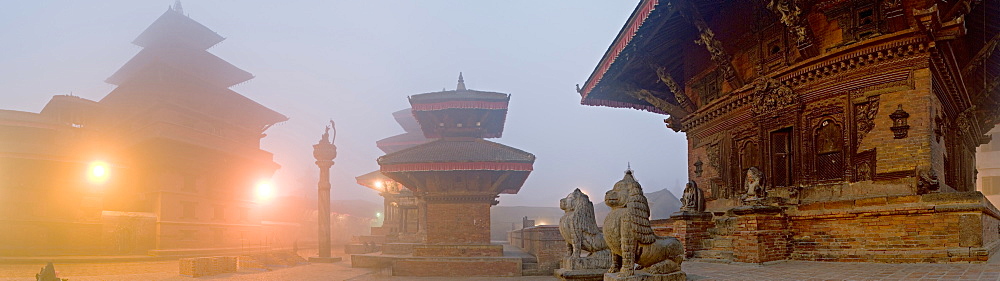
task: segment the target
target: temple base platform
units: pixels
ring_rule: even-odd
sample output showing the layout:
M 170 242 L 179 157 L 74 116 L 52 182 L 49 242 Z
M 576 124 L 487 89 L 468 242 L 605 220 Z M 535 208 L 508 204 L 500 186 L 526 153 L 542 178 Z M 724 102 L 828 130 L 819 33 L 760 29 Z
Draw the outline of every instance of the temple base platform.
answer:
M 603 281 L 683 281 L 687 280 L 687 275 L 683 272 L 679 271 L 667 274 L 652 274 L 640 271 L 636 271 L 634 275 L 626 277 L 618 276 L 622 273 L 605 273 Z
M 409 247 L 411 253 L 405 254 L 392 254 L 384 252 L 351 255 L 352 267 L 369 268 L 389 268 L 392 276 L 406 276 L 425 277 L 438 276 L 512 277 L 523 276 L 524 255 L 505 255 L 503 245 L 448 245 L 400 243 L 386 248 L 399 252 L 405 252 Z

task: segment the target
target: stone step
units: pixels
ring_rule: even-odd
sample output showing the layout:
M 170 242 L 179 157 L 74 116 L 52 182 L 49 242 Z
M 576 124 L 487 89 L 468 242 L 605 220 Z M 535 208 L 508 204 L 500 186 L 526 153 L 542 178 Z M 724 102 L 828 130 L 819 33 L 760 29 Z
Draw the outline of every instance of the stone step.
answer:
M 733 239 L 729 238 L 716 238 L 712 239 L 707 239 L 703 240 L 703 244 L 706 248 L 716 250 L 731 249 L 733 246 Z
M 733 260 L 734 259 L 734 255 L 733 251 L 719 250 L 702 250 L 700 251 L 696 251 L 694 255 L 695 258 L 708 259 Z
M 544 270 L 540 269 L 538 263 L 522 263 L 522 276 L 552 276 L 552 270 Z

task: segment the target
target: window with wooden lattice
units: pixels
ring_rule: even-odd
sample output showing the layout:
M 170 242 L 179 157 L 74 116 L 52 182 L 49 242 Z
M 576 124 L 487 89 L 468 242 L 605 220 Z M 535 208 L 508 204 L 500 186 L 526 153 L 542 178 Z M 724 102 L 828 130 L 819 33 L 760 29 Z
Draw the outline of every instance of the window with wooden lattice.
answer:
M 793 150 L 792 141 L 792 128 L 787 128 L 772 132 L 770 137 L 771 145 L 771 181 L 774 186 L 792 186 L 794 171 L 793 172 L 792 157 Z
M 830 180 L 843 179 L 844 172 L 843 141 L 841 127 L 830 120 L 824 120 L 816 130 L 814 136 L 815 158 L 815 177 L 819 180 Z

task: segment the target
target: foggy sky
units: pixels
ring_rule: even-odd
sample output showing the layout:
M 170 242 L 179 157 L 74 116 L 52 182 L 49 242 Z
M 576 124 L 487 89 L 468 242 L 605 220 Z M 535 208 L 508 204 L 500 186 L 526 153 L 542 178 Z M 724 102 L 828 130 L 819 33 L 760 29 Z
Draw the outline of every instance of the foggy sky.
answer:
M 357 199 L 382 202 L 376 193 L 355 183 L 354 177 L 378 169 L 375 159 L 383 154 L 374 141 L 403 132 L 390 113 L 409 107 L 406 96 L 455 88 L 458 72 L 463 72 L 468 88 L 512 94 L 503 138 L 492 140 L 536 154 L 535 168 L 518 195 L 501 195 L 500 205 L 558 206 L 557 200 L 579 186 L 596 202 L 603 201 L 603 192 L 620 179 L 629 161 L 646 192 L 667 188 L 679 196 L 686 178 L 686 143 L 684 135 L 664 128 L 664 116 L 636 110 L 582 106 L 573 85 L 584 83 L 636 5 L 637 1 L 303 1 L 183 0 L 184 13 L 228 39 L 208 51 L 255 75 L 255 79 L 231 89 L 291 118 L 269 129 L 262 145 L 282 167 L 273 179 L 281 194 L 314 194 L 317 168 L 313 163 L 310 146 L 318 141 L 329 118 L 338 122 L 338 156 L 332 169 L 333 199 Z M 116 87 L 102 82 L 142 48 L 129 43 L 167 9 L 174 0 L 117 0 L 87 1 L 56 0 L 7 2 L 0 11 L 0 108 L 39 112 L 53 95 L 70 94 L 98 101 Z

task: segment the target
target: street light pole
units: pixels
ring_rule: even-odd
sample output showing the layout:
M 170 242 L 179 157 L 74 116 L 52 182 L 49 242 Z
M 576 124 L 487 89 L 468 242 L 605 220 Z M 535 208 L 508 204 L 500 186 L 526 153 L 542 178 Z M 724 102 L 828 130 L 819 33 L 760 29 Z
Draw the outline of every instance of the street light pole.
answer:
M 331 248 L 330 207 L 330 192 L 331 188 L 330 177 L 330 169 L 334 164 L 333 159 L 337 156 L 336 147 L 333 143 L 336 137 L 335 123 L 331 120 L 322 138 L 317 144 L 313 145 L 314 149 L 313 153 L 316 163 L 320 170 L 320 176 L 318 186 L 318 242 L 319 244 L 318 257 L 311 257 L 310 262 L 334 262 L 342 260 L 338 257 L 331 257 Z M 333 135 L 332 140 L 329 133 L 333 128 Z

